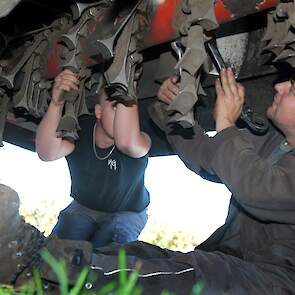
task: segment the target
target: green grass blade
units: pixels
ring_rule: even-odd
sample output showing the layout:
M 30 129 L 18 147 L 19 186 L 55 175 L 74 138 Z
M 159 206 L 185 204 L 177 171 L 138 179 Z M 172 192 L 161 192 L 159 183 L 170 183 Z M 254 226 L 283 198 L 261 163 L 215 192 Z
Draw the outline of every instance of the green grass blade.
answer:
M 11 286 L 5 285 L 1 285 L 0 290 L 0 295 L 12 295 L 13 293 L 13 287 Z
M 111 282 L 101 288 L 98 292 L 97 295 L 106 295 L 111 293 L 115 290 L 116 286 L 116 283 L 115 282 Z
M 37 294 L 38 295 L 42 295 L 44 294 L 43 289 L 43 287 L 40 274 L 35 268 L 33 271 L 33 275 L 34 279 L 35 287 Z
M 128 279 L 122 289 L 123 289 L 125 293 L 123 294 L 131 294 L 134 289 L 135 288 L 138 277 L 138 273 L 134 271 L 135 272 L 132 272 L 128 278 Z
M 204 283 L 202 282 L 198 282 L 193 288 L 192 295 L 200 295 L 202 291 L 204 288 Z
M 122 249 L 120 249 L 119 252 L 119 258 L 118 256 L 119 262 L 119 267 L 121 271 L 119 273 L 119 287 L 121 287 L 125 285 L 127 280 L 127 272 L 123 270 L 126 269 L 126 255 L 124 250 Z
M 34 285 L 32 281 L 30 281 L 24 284 L 24 285 L 20 287 L 20 292 L 16 293 L 16 294 L 23 295 L 33 295 L 35 290 L 34 287 Z
M 65 262 L 63 261 L 58 261 L 47 251 L 42 251 L 41 254 L 41 256 L 46 263 L 51 267 L 56 274 L 58 279 L 60 291 L 61 291 L 61 295 L 68 295 L 68 280 L 66 272 Z
M 89 271 L 87 268 L 84 268 L 81 272 L 78 278 L 74 287 L 70 290 L 69 294 L 72 295 L 79 295 L 80 292 L 84 285 L 86 281 L 87 276 Z

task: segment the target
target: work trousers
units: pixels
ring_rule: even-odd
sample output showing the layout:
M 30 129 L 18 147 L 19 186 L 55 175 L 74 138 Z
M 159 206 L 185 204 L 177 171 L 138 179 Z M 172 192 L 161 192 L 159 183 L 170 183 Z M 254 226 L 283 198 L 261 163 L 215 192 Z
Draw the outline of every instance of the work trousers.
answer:
M 121 244 L 137 240 L 140 233 L 143 229 L 147 221 L 147 216 L 146 209 L 141 212 L 122 211 L 111 213 L 92 210 L 78 203 L 77 201 L 73 200 L 70 205 L 60 212 L 57 223 L 53 229 L 53 233 L 62 239 L 91 241 L 95 248 L 107 245 L 113 242 Z

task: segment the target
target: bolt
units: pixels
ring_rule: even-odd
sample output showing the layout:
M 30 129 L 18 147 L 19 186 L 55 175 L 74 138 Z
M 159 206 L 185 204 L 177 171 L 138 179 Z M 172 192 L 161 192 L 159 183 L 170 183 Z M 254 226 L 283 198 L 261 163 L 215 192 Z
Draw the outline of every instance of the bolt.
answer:
M 89 290 L 93 287 L 92 283 L 88 282 L 86 283 L 85 284 L 85 288 Z
M 90 8 L 89 13 L 90 16 L 95 16 L 97 12 L 97 9 L 95 7 L 91 7 L 93 8 Z

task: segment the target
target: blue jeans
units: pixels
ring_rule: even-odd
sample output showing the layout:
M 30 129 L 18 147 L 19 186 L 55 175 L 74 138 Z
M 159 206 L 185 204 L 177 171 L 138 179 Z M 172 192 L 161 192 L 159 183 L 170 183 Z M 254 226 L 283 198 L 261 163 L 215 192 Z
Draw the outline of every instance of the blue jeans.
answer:
M 99 247 L 104 246 L 110 243 L 115 242 L 122 244 L 136 240 L 143 229 L 147 221 L 147 217 L 146 208 L 141 212 L 124 211 L 111 213 L 92 210 L 78 203 L 77 201 L 73 200 L 70 205 L 60 212 L 57 223 L 53 229 L 53 233 L 62 239 L 91 241 L 94 247 Z

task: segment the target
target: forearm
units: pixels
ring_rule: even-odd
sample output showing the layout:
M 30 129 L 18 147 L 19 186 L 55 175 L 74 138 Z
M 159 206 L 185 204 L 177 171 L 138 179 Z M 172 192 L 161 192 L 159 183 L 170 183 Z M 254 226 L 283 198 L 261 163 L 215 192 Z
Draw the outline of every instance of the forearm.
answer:
M 166 128 L 166 134 L 167 138 L 174 150 L 189 169 L 193 171 L 199 175 L 202 169 L 206 170 L 210 174 L 214 174 L 214 171 L 211 170 L 210 161 L 210 142 L 212 139 L 204 133 L 204 130 L 196 123 L 195 127 L 187 129 L 175 124 L 174 127 L 168 124 Z
M 114 121 L 114 138 L 116 146 L 123 152 L 130 156 L 134 157 L 138 157 L 142 156 L 148 152 L 150 146 L 150 142 L 149 138 L 146 134 L 141 131 L 139 122 L 138 107 L 135 103 L 127 106 L 121 103 L 116 104 L 116 109 Z
M 62 116 L 63 104 L 57 105 L 51 102 L 46 113 L 42 119 L 38 127 L 36 134 L 36 150 L 41 159 L 46 160 L 51 158 L 50 154 L 55 154 L 57 150 L 59 150 L 60 146 L 62 142 L 62 138 L 57 137 L 57 131 L 56 133 L 57 128 Z
M 217 120 L 216 123 L 216 132 L 218 133 L 223 130 L 227 128 L 235 126 L 235 121 L 223 120 Z

